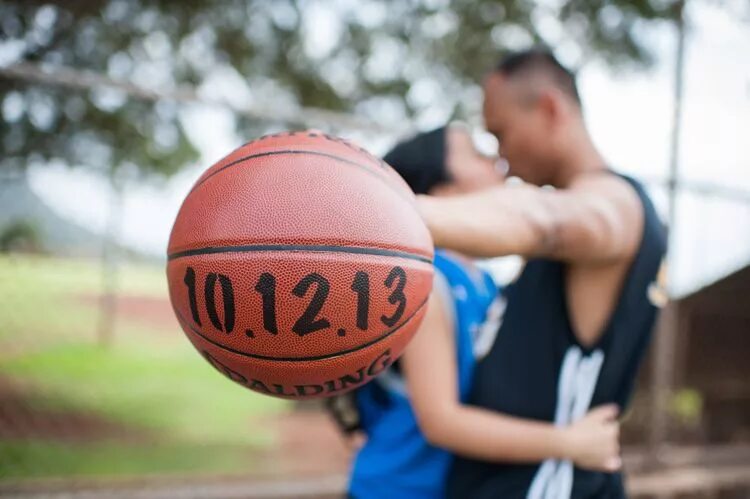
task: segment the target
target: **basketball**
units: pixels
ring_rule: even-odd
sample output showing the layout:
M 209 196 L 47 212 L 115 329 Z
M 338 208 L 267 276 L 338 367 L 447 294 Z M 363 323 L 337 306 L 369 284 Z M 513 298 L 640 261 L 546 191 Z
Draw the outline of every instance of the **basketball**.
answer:
M 219 372 L 248 388 L 272 396 L 297 399 L 337 395 L 357 387 L 375 377 L 399 356 L 421 323 L 432 284 L 433 243 L 415 207 L 413 194 L 404 181 L 385 163 L 349 141 L 316 132 L 290 132 L 263 137 L 240 147 L 204 172 L 185 198 L 174 223 L 168 246 L 167 273 L 171 306 L 185 334 L 203 357 Z

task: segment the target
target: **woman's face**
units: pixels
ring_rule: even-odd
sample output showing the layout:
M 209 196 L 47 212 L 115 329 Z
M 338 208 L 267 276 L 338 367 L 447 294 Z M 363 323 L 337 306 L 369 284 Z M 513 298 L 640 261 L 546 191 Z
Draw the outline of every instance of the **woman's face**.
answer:
M 450 180 L 432 189 L 431 194 L 436 195 L 448 195 L 465 193 L 483 189 L 504 181 L 504 174 L 497 169 L 497 158 L 493 158 L 482 155 L 476 149 L 468 130 L 453 126 L 446 129 L 446 166 Z

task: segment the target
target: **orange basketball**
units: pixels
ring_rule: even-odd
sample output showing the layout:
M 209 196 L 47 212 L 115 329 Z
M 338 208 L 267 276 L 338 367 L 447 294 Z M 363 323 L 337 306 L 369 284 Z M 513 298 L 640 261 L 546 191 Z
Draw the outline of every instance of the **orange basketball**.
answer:
M 339 394 L 364 384 L 392 363 L 402 352 L 423 318 L 432 282 L 433 247 L 429 233 L 415 209 L 414 196 L 406 184 L 387 164 L 345 140 L 314 132 L 296 132 L 267 136 L 242 146 L 207 170 L 197 181 L 183 203 L 173 227 L 168 248 L 167 274 L 171 302 L 178 321 L 188 338 L 209 363 L 232 380 L 260 393 L 287 398 L 323 397 Z

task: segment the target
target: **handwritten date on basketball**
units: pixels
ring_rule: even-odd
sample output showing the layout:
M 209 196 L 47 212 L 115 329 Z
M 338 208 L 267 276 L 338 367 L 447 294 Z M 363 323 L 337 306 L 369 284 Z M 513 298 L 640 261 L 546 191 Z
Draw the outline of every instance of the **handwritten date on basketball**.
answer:
M 320 274 L 313 272 L 302 277 L 291 290 L 291 294 L 300 299 L 310 299 L 306 307 L 290 329 L 300 337 L 319 331 L 332 328 L 329 318 L 319 316 L 331 289 L 330 282 Z M 235 288 L 230 277 L 225 274 L 210 272 L 205 275 L 204 286 L 205 315 L 216 329 L 230 335 L 235 330 Z M 277 318 L 277 291 L 276 278 L 271 273 L 265 272 L 259 276 L 253 290 L 261 296 L 262 307 L 258 312 L 262 315 L 264 331 L 272 335 L 279 334 Z M 388 327 L 394 327 L 402 317 L 406 308 L 407 300 L 404 290 L 407 282 L 406 273 L 402 267 L 394 266 L 382 284 L 391 291 L 387 299 L 394 308 L 389 315 L 382 314 L 379 321 Z M 367 272 L 357 271 L 352 280 L 350 290 L 356 305 L 351 309 L 356 315 L 356 327 L 365 332 L 369 325 L 370 293 L 370 277 Z M 196 283 L 197 277 L 193 267 L 187 267 L 183 280 L 187 290 L 187 297 L 192 318 L 198 326 L 203 326 L 202 315 L 198 307 Z M 221 306 L 223 314 L 219 315 L 216 300 L 217 287 L 222 301 Z M 246 330 L 247 336 L 254 337 L 254 331 Z M 339 335 L 345 334 L 345 330 L 339 329 Z

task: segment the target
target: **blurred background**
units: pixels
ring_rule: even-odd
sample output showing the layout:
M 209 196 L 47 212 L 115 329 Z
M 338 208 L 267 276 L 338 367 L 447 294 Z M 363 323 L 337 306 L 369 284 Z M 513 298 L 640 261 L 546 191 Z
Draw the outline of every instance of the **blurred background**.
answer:
M 544 42 L 578 74 L 586 118 L 595 141 L 613 166 L 645 182 L 671 232 L 662 317 L 624 429 L 625 460 L 632 497 L 750 497 L 750 168 L 750 4 L 745 0 L 380 0 L 172 1 L 122 0 L 47 2 L 0 1 L 0 494 L 26 496 L 60 493 L 149 497 L 335 497 L 342 494 L 350 449 L 318 404 L 285 402 L 256 394 L 227 381 L 198 356 L 181 331 L 169 308 L 164 270 L 166 241 L 181 200 L 202 171 L 240 144 L 260 135 L 287 129 L 317 128 L 346 137 L 380 155 L 401 136 L 458 118 L 474 128 L 478 146 L 491 153 L 495 146 L 481 130 L 481 78 L 505 51 Z M 517 263 L 499 262 L 502 271 Z

